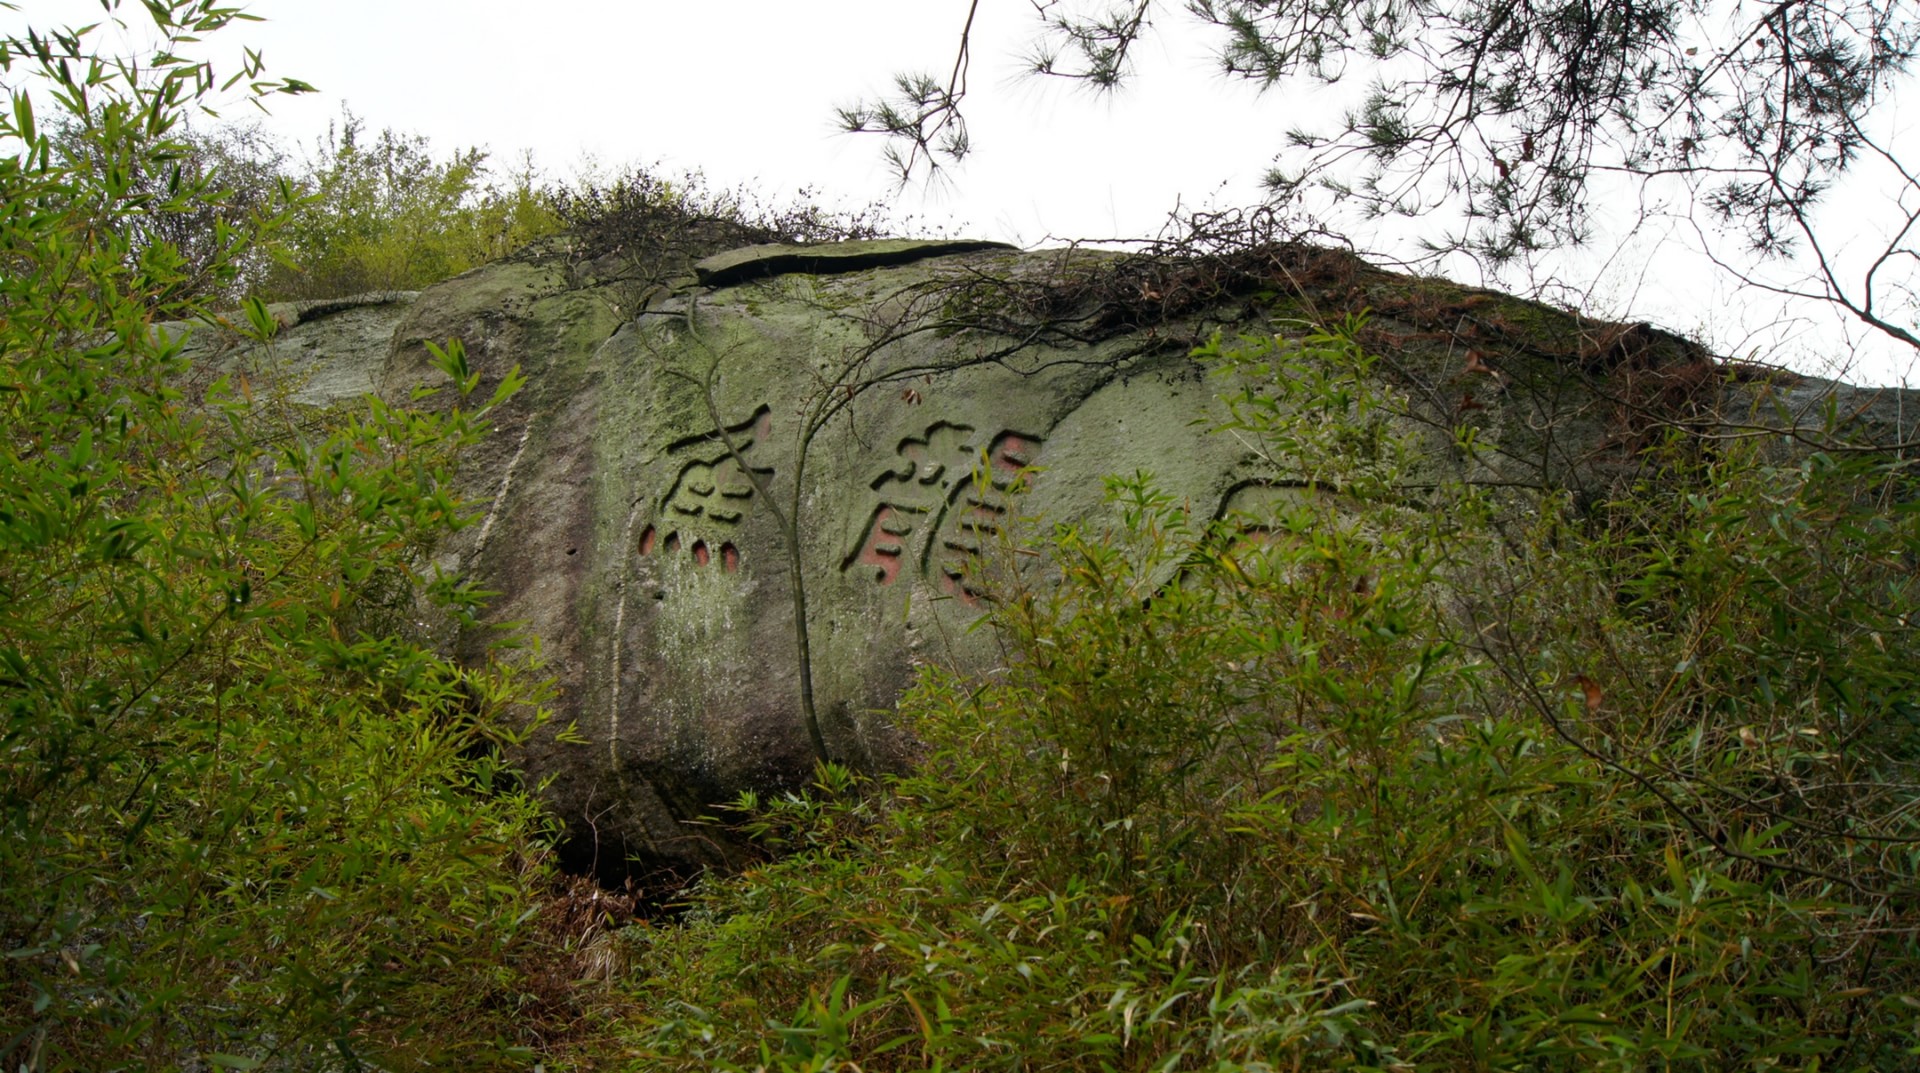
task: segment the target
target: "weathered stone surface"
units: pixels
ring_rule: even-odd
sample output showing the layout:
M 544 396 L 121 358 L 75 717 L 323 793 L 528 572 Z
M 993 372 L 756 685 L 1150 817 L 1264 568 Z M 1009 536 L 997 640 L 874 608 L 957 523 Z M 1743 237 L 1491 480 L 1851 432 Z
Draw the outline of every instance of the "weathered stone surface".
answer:
M 221 331 L 195 330 L 185 325 L 173 325 L 174 330 L 191 332 L 185 349 L 195 368 L 270 379 L 286 388 L 294 401 L 312 406 L 376 393 L 382 385 L 387 353 L 395 328 L 417 296 L 416 292 L 384 291 L 341 299 L 274 304 L 268 309 L 282 329 L 268 348 L 248 347 L 237 334 Z
M 899 763 L 907 746 L 889 715 L 919 663 L 944 660 L 982 670 L 1002 656 L 979 630 L 981 578 L 1019 567 L 1004 542 L 1025 525 L 1100 519 L 1104 476 L 1147 471 L 1208 518 L 1283 492 L 1288 480 L 1312 476 L 1310 459 L 1288 472 L 1215 428 L 1227 419 L 1219 383 L 1189 353 L 1210 335 L 1297 333 L 1289 315 L 1323 320 L 1371 309 L 1360 335 L 1408 406 L 1398 428 L 1423 440 L 1430 475 L 1596 489 L 1636 466 L 1634 451 L 1669 421 L 1709 429 L 1734 419 L 1808 429 L 1829 404 L 1882 440 L 1914 428 L 1912 399 L 1716 363 L 1697 347 L 1643 325 L 1602 324 L 1498 294 L 1394 275 L 1327 251 L 1287 249 L 1200 268 L 1082 251 L 1023 253 L 988 244 L 859 244 L 751 249 L 701 261 L 696 285 L 680 263 L 638 273 L 673 285 L 583 277 L 558 246 L 478 270 L 420 293 L 293 312 L 278 343 L 316 403 L 377 383 L 396 398 L 435 376 L 424 343 L 458 337 L 489 383 L 517 364 L 530 381 L 466 471 L 487 515 L 444 554 L 498 597 L 492 619 L 522 624 L 560 685 L 559 723 L 575 733 L 545 735 L 520 757 L 571 834 L 575 860 L 614 873 L 630 855 L 661 868 L 728 863 L 736 850 L 701 819 L 743 789 L 793 786 L 814 762 L 803 719 L 796 597 L 804 598 L 814 706 L 833 755 L 875 769 Z M 448 639 L 476 656 L 491 634 Z M 1476 431 L 1469 451 L 1453 435 L 1462 425 Z

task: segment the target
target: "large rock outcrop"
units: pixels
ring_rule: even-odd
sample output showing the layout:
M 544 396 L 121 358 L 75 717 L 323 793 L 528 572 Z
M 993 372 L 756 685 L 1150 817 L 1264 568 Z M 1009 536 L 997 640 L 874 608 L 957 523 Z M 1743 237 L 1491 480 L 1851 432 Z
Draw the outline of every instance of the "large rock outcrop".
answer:
M 1282 493 L 1312 473 L 1259 458 L 1241 440 L 1209 431 L 1227 419 L 1218 384 L 1189 353 L 1212 333 L 1297 333 L 1300 322 L 1372 311 L 1360 335 L 1408 406 L 1400 428 L 1426 440 L 1425 466 L 1468 479 L 1597 488 L 1632 470 L 1638 446 L 1671 424 L 1712 427 L 1739 411 L 1762 423 L 1807 424 L 1832 399 L 1864 435 L 1893 436 L 1901 419 L 1894 396 L 1727 364 L 1648 326 L 1600 323 L 1500 294 L 1383 272 L 1341 253 L 1289 245 L 1200 258 L 1011 249 L 988 243 L 871 242 L 736 250 L 693 263 L 576 263 L 562 244 L 543 247 L 426 290 L 283 308 L 277 349 L 309 402 L 376 389 L 397 397 L 436 376 L 424 344 L 457 337 L 489 380 L 519 365 L 530 381 L 466 471 L 486 517 L 445 554 L 498 597 L 493 619 L 522 623 L 560 684 L 559 722 L 576 733 L 542 737 L 521 758 L 569 829 L 575 860 L 613 875 L 633 861 L 666 868 L 728 863 L 735 848 L 702 818 L 744 789 L 795 785 L 814 763 L 805 710 L 815 712 L 820 743 L 833 756 L 873 769 L 898 764 L 909 746 L 888 716 L 921 662 L 949 660 L 982 669 L 1000 657 L 991 637 L 975 629 L 986 577 L 1013 567 L 1002 538 L 1028 517 L 1073 524 L 1099 516 L 1105 475 L 1149 472 L 1209 517 Z M 475 655 L 489 634 L 446 638 Z M 1457 426 L 1477 429 L 1471 451 L 1454 439 Z M 227 345 L 210 334 L 195 344 L 215 356 Z

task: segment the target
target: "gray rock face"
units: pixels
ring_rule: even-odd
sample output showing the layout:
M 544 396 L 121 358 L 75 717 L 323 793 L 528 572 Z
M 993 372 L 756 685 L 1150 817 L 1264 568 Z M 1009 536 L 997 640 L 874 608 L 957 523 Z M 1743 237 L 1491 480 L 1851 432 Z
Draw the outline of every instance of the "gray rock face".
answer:
M 1409 406 L 1398 427 L 1423 440 L 1432 475 L 1597 488 L 1631 469 L 1633 451 L 1664 419 L 1701 428 L 1734 411 L 1793 425 L 1836 398 L 1874 436 L 1913 428 L 1913 408 L 1897 396 L 1718 365 L 1696 347 L 1641 325 L 1604 325 L 1507 296 L 1393 275 L 1327 250 L 1275 249 L 1203 264 L 1074 251 L 1025 253 L 986 243 L 887 243 L 749 249 L 645 273 L 674 285 L 583 275 L 555 248 L 489 266 L 422 292 L 289 312 L 279 344 L 316 403 L 376 385 L 394 397 L 434 376 L 424 342 L 459 337 L 489 382 L 518 364 L 530 380 L 467 471 L 487 518 L 446 552 L 485 587 L 501 591 L 491 616 L 524 625 L 560 686 L 559 725 L 519 757 L 569 829 L 575 861 L 614 875 L 629 860 L 678 870 L 737 861 L 736 847 L 699 820 L 743 789 L 794 786 L 814 763 L 802 696 L 809 684 L 822 742 L 833 756 L 871 769 L 898 765 L 909 746 L 888 716 L 922 662 L 986 669 L 1002 658 L 991 637 L 973 627 L 994 574 L 1020 568 L 1008 542 L 1032 526 L 1100 518 L 1104 476 L 1147 472 L 1212 518 L 1312 476 L 1310 459 L 1291 472 L 1212 429 L 1227 420 L 1219 383 L 1189 353 L 1210 334 L 1296 332 L 1292 318 L 1372 310 L 1361 337 Z M 1455 444 L 1459 425 L 1477 430 L 1471 452 Z M 449 639 L 476 656 L 487 636 Z M 1291 298 L 1252 297 L 1284 281 Z
M 205 373 L 237 373 L 273 381 L 285 388 L 294 402 L 317 407 L 378 392 L 382 386 L 387 355 L 395 328 L 418 296 L 417 292 L 385 291 L 332 300 L 280 303 L 268 308 L 281 329 L 272 346 L 264 349 L 251 348 L 236 334 L 175 324 L 169 327 L 176 332 L 190 332 L 185 350 L 195 369 Z

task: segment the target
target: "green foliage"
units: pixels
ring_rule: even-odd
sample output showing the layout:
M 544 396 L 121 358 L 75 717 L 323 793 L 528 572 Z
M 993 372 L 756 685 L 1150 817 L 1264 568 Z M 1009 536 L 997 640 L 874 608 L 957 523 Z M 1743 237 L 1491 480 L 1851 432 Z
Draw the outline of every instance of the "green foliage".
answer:
M 467 148 L 439 158 L 425 137 L 386 130 L 369 137 L 363 120 L 348 112 L 304 161 L 296 164 L 281 144 L 257 125 L 178 123 L 169 130 L 166 146 L 150 158 L 119 162 L 131 198 L 109 225 L 132 240 L 134 251 L 165 245 L 181 258 L 180 297 L 195 296 L 231 306 L 252 295 L 272 299 L 320 299 L 388 289 L 419 289 L 499 258 L 561 228 L 552 193 L 541 188 L 530 163 L 501 182 L 492 181 L 484 151 Z M 109 163 L 82 125 L 62 119 L 53 124 L 50 153 L 72 167 L 104 170 Z M 261 232 L 271 219 L 271 242 L 235 241 Z M 147 211 L 156 202 L 171 202 L 165 213 Z
M 540 881 L 538 817 L 497 754 L 536 721 L 543 687 L 500 667 L 460 668 L 411 640 L 395 625 L 423 614 L 473 615 L 479 594 L 430 568 L 424 550 L 468 516 L 449 488 L 456 456 L 518 385 L 513 377 L 481 396 L 456 343 L 444 358 L 463 401 L 430 414 L 371 402 L 348 412 L 313 415 L 234 375 L 187 367 L 178 335 L 155 323 L 205 318 L 205 298 L 238 277 L 269 216 L 223 217 L 212 180 L 178 168 L 182 113 L 215 89 L 211 68 L 185 58 L 197 39 L 244 15 L 200 0 L 143 5 L 166 44 L 141 64 L 97 56 L 87 30 L 0 41 L 0 67 L 22 74 L 0 123 L 0 263 L 0 805 L 0 1061 L 10 1070 L 413 1068 L 512 1062 L 526 1038 L 514 1022 L 523 934 Z M 212 214 L 214 238 L 188 255 L 167 236 Z M 245 318 L 260 339 L 272 334 L 272 316 L 250 301 Z M 257 65 L 241 72 L 257 93 L 301 85 L 260 82 Z
M 114 230 L 130 238 L 135 253 L 156 246 L 167 246 L 182 259 L 181 295 L 235 304 L 257 286 L 275 264 L 266 244 L 250 241 L 270 221 L 278 220 L 297 199 L 287 158 L 274 139 L 255 123 L 195 128 L 183 120 L 168 132 L 168 145 L 150 158 L 121 161 L 132 194 L 124 211 L 109 222 Z M 82 125 L 55 117 L 51 151 L 67 165 L 104 171 L 108 163 Z M 171 203 L 165 212 L 147 211 L 156 200 Z
M 385 130 L 369 139 L 363 121 L 349 112 L 323 140 L 294 183 L 304 199 L 280 236 L 285 264 L 265 280 L 264 290 L 280 298 L 326 298 L 373 290 L 422 288 L 501 257 L 560 228 L 559 220 L 535 181 L 531 164 L 508 176 L 506 183 L 489 182 L 486 153 L 476 148 L 456 151 L 444 159 L 437 159 L 426 137 Z
M 721 250 L 763 242 L 818 242 L 879 236 L 887 214 L 877 205 L 853 213 L 824 210 L 805 189 L 791 203 L 776 203 L 744 190 L 715 190 L 697 173 L 669 177 L 652 169 L 634 168 L 609 181 L 588 177 L 570 183 L 542 184 L 531 161 L 496 181 L 485 152 L 475 147 L 440 156 L 425 137 L 386 129 L 372 136 L 361 118 L 348 111 L 299 165 L 256 127 L 226 125 L 177 129 L 160 168 L 135 173 L 135 182 L 151 193 L 183 180 L 196 188 L 191 210 L 156 218 L 134 214 L 118 223 L 141 243 L 166 242 L 182 255 L 198 294 L 230 303 L 252 294 L 269 299 L 325 299 L 378 290 L 423 289 L 563 231 L 571 233 L 570 253 L 624 278 L 642 276 L 655 283 L 686 273 L 692 262 Z M 248 229 L 284 210 L 271 242 L 225 252 L 211 237 Z M 71 155 L 88 153 L 84 139 L 63 132 L 55 148 Z
M 881 237 L 887 233 L 889 212 L 878 203 L 856 211 L 833 211 L 816 204 L 814 191 L 802 188 L 791 203 L 772 202 L 744 189 L 714 189 L 699 172 L 669 177 L 652 168 L 634 167 L 608 181 L 587 177 L 572 185 L 552 188 L 547 195 L 553 211 L 577 241 L 580 255 L 588 259 L 611 257 L 635 262 L 628 271 L 645 263 L 656 271 L 684 273 L 684 265 L 715 252 L 758 243 L 817 243 Z
M 1875 454 L 1776 460 L 1754 442 L 1673 464 L 1599 511 L 1577 513 L 1557 494 L 1403 486 L 1392 397 L 1375 388 L 1347 327 L 1296 343 L 1270 337 L 1207 348 L 1232 377 L 1235 428 L 1271 466 L 1271 504 L 1255 516 L 1209 521 L 1140 477 L 1113 482 L 1111 529 L 1056 529 L 1046 544 L 1057 575 L 1002 591 L 992 617 L 1013 650 L 1006 670 L 981 682 L 929 676 L 902 708 L 929 750 L 921 769 L 881 789 L 827 768 L 808 795 L 742 803 L 752 831 L 791 857 L 701 890 L 683 927 L 634 937 L 648 1015 L 635 1041 L 647 1069 L 1892 1069 L 1915 1061 L 1920 970 L 1916 956 L 1916 682 L 1920 516 L 1906 462 Z

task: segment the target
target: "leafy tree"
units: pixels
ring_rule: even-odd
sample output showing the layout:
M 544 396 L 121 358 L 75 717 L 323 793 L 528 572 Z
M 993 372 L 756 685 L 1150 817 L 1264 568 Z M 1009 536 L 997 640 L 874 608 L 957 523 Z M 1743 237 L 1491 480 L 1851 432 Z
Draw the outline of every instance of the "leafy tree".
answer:
M 508 1061 L 535 1038 L 520 1012 L 526 930 L 542 880 L 539 818 L 497 753 L 536 718 L 541 688 L 496 667 L 457 667 L 409 638 L 401 626 L 427 606 L 471 616 L 478 594 L 428 568 L 424 549 L 468 515 L 449 487 L 459 448 L 484 432 L 486 411 L 515 390 L 511 377 L 484 396 L 455 344 L 444 363 L 464 401 L 428 414 L 374 402 L 323 415 L 285 403 L 256 368 L 193 369 L 183 357 L 183 321 L 215 330 L 208 303 L 244 277 L 250 251 L 282 217 L 265 209 L 236 214 L 217 167 L 199 168 L 181 122 L 221 90 L 211 63 L 191 57 L 199 40 L 249 16 L 209 0 L 156 0 L 135 6 L 161 40 L 152 58 L 120 60 L 93 47 L 100 28 L 30 32 L 0 40 L 9 106 L 0 116 L 0 213 L 0 1063 L 17 1070 L 401 1068 Z M 265 81 L 253 55 L 231 81 L 249 95 L 303 90 L 297 80 Z M 274 321 L 252 301 L 241 326 L 264 342 Z
M 1748 3 L 1707 0 L 1606 0 L 1533 4 L 1475 0 L 1188 0 L 1184 14 L 1212 29 L 1222 76 L 1277 90 L 1306 79 L 1329 84 L 1364 73 L 1373 79 L 1361 103 L 1334 123 L 1291 130 L 1269 184 L 1276 198 L 1314 212 L 1349 207 L 1362 221 L 1415 217 L 1443 222 L 1420 236 L 1434 253 L 1463 252 L 1495 268 L 1543 249 L 1580 244 L 1614 196 L 1647 200 L 1676 187 L 1709 219 L 1762 258 L 1801 254 L 1812 269 L 1806 285 L 1770 289 L 1827 300 L 1889 338 L 1920 348 L 1914 317 L 1920 269 L 1920 162 L 1884 121 L 1920 42 L 1920 11 L 1908 0 Z M 974 0 L 950 75 L 900 75 L 893 95 L 842 110 L 844 128 L 884 134 L 901 177 L 964 158 L 973 145 L 963 114 Z M 1170 5 L 1150 0 L 1037 3 L 1041 32 L 1030 61 L 1033 72 L 1110 89 L 1129 79 L 1134 52 Z M 1839 180 L 1863 170 L 1891 183 L 1866 256 L 1845 256 L 1817 213 Z M 1746 280 L 1766 286 L 1730 252 L 1721 264 Z
M 491 181 L 486 152 L 472 147 L 441 158 L 423 135 L 403 135 L 390 128 L 369 136 L 363 120 L 348 111 L 305 161 L 296 162 L 281 143 L 259 125 L 183 120 L 170 134 L 171 149 L 127 177 L 131 187 L 146 198 L 114 223 L 141 248 L 164 242 L 181 255 L 191 290 L 230 306 L 253 294 L 268 298 L 325 298 L 382 289 L 418 289 L 505 255 L 561 226 L 530 164 L 501 183 Z M 106 165 L 80 128 L 56 119 L 53 152 L 96 168 Z M 165 214 L 145 213 L 144 206 L 184 186 L 199 192 Z M 276 221 L 268 241 L 233 243 L 240 236 L 256 234 L 268 218 Z
M 169 148 L 151 159 L 120 163 L 135 168 L 126 179 L 135 196 L 111 224 L 130 238 L 135 252 L 165 244 L 182 258 L 184 297 L 204 297 L 232 305 L 257 288 L 275 263 L 266 244 L 253 240 L 293 204 L 297 193 L 289 181 L 288 156 L 259 124 L 193 125 L 185 115 L 168 136 Z M 51 151 L 74 166 L 105 169 L 112 163 L 80 124 L 55 115 Z M 148 211 L 155 202 L 169 202 L 167 212 Z
M 348 111 L 318 144 L 314 155 L 291 180 L 302 201 L 281 236 L 284 265 L 264 282 L 265 291 L 281 297 L 330 297 L 370 290 L 423 288 L 499 257 L 561 227 L 535 180 L 531 165 L 510 176 L 505 184 L 490 182 L 486 152 L 477 148 L 458 150 L 441 160 L 423 135 L 404 135 L 389 128 L 369 137 L 364 121 Z

